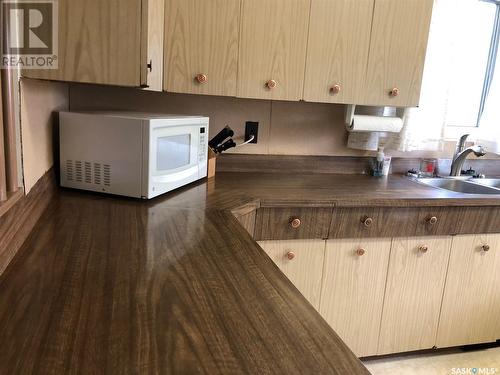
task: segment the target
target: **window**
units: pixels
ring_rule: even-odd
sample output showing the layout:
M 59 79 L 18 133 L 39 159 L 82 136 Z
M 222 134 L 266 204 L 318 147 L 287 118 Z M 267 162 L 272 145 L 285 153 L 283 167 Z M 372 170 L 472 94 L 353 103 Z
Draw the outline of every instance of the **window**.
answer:
M 442 78 L 447 89 L 444 105 L 444 113 L 445 137 L 455 138 L 464 133 L 475 133 L 475 128 L 481 127 L 488 101 L 499 101 L 500 97 L 495 97 L 498 90 L 492 90 L 495 83 L 495 72 L 498 50 L 500 31 L 500 0 L 453 0 L 455 11 L 449 14 L 449 21 L 440 26 L 449 29 L 442 34 L 447 36 L 448 42 L 443 44 L 445 48 L 442 52 L 448 67 Z

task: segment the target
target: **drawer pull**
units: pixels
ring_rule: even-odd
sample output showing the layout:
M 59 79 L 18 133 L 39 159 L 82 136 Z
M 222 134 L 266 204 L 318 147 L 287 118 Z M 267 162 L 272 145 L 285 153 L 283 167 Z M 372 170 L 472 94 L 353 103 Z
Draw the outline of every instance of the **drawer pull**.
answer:
M 389 93 L 389 94 L 391 97 L 395 97 L 399 96 L 400 92 L 400 89 L 396 87 L 394 87 Z
M 200 74 L 196 75 L 195 79 L 199 84 L 203 84 L 203 83 L 207 82 L 208 79 L 206 75 L 204 74 Z
M 437 224 L 438 220 L 439 219 L 435 216 L 431 216 L 433 217 L 428 218 L 428 223 L 432 225 L 433 225 Z
M 277 87 L 277 82 L 274 80 L 272 79 L 266 82 L 266 87 L 269 89 L 273 89 Z
M 337 84 L 333 85 L 330 89 L 330 93 L 334 95 L 337 94 L 339 94 L 341 91 L 341 86 L 340 84 Z
M 429 249 L 428 246 L 424 245 L 421 245 L 419 248 L 419 252 L 424 254 L 428 252 Z
M 296 256 L 297 255 L 293 252 L 291 251 L 287 253 L 286 256 L 288 260 L 293 260 Z
M 292 218 L 289 223 L 290 223 L 290 226 L 294 229 L 298 229 L 301 225 L 301 220 L 298 218 Z
M 361 256 L 365 255 L 366 251 L 365 249 L 361 248 L 357 250 L 356 251 L 356 255 Z
M 490 245 L 486 244 L 482 246 L 482 250 L 485 252 L 488 252 L 490 249 Z
M 371 227 L 373 223 L 373 219 L 370 217 L 364 217 L 366 218 L 362 219 L 362 222 L 365 227 Z

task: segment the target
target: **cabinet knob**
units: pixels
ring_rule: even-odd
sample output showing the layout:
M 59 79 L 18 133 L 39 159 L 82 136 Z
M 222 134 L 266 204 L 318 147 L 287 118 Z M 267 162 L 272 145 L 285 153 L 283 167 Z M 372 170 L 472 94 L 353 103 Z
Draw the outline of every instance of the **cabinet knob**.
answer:
M 419 252 L 424 253 L 424 254 L 428 252 L 429 249 L 427 245 L 421 245 L 419 248 Z
M 361 256 L 363 256 L 366 252 L 366 250 L 362 248 L 361 248 L 357 250 L 356 251 L 356 255 Z
M 490 249 L 490 245 L 486 244 L 485 243 L 482 247 L 482 249 L 484 252 L 488 252 Z
M 330 93 L 332 94 L 336 94 L 340 93 L 341 89 L 341 85 L 340 84 L 337 84 L 333 85 L 330 89 Z
M 301 225 L 301 220 L 298 218 L 291 218 L 289 224 L 290 222 L 290 226 L 294 229 L 298 229 Z
M 365 227 L 371 227 L 373 223 L 373 219 L 370 217 L 366 217 L 361 220 L 361 221 Z
M 207 82 L 208 79 L 206 75 L 204 74 L 197 74 L 195 78 L 196 82 L 200 83 L 198 84 L 202 84 L 206 82 Z
M 296 254 L 294 252 L 290 251 L 286 254 L 287 259 L 289 260 L 293 260 L 296 256 Z
M 439 219 L 435 216 L 431 216 L 433 217 L 428 218 L 428 223 L 432 225 L 433 225 L 437 224 L 438 220 Z
M 266 87 L 269 89 L 275 89 L 273 88 L 277 87 L 277 82 L 274 80 L 270 80 L 266 82 Z
M 400 92 L 399 88 L 396 87 L 392 89 L 389 94 L 390 94 L 391 97 L 395 97 L 399 96 Z

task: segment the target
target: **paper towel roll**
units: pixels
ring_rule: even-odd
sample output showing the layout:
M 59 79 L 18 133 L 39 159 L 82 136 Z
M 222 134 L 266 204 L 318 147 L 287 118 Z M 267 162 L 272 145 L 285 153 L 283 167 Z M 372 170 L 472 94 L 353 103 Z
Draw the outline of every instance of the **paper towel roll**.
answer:
M 391 132 L 396 133 L 400 132 L 403 126 L 403 122 L 402 118 L 396 117 L 384 117 L 376 116 L 358 115 L 354 115 L 351 123 L 346 125 L 348 132 Z

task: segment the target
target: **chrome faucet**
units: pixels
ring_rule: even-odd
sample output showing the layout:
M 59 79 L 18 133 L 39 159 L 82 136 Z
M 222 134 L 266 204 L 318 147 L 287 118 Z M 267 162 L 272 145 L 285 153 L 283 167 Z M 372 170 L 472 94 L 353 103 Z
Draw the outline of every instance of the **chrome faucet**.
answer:
M 478 157 L 483 157 L 486 153 L 483 147 L 479 145 L 475 145 L 467 148 L 465 148 L 465 144 L 469 134 L 465 134 L 458 141 L 455 153 L 453 157 L 450 176 L 460 176 L 462 169 L 464 163 L 467 157 L 470 153 L 474 153 Z

